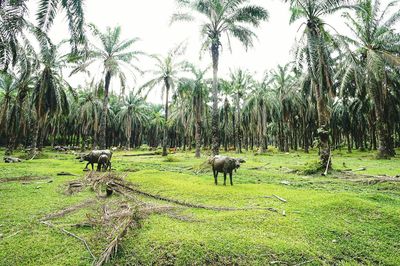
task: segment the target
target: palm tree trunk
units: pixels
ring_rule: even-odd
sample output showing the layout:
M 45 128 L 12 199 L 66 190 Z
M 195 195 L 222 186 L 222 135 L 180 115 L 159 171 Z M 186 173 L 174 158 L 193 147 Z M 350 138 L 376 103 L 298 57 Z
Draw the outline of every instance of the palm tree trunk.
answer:
M 109 93 L 109 89 L 111 78 L 111 73 L 109 70 L 106 74 L 105 79 L 104 98 L 103 100 L 102 113 L 99 128 L 99 137 L 100 147 L 101 149 L 105 149 L 107 145 L 106 142 L 107 119 L 108 109 Z
M 167 126 L 168 118 L 168 110 L 169 106 L 168 102 L 170 85 L 168 79 L 165 79 L 164 82 L 165 82 L 166 90 L 165 109 L 165 122 L 163 134 L 163 149 L 162 156 L 167 156 L 168 154 L 167 150 L 168 136 L 168 124 Z
M 213 103 L 212 106 L 212 149 L 213 155 L 218 155 L 219 153 L 219 123 L 218 100 L 218 74 L 219 52 L 219 42 L 217 41 L 213 41 L 211 48 L 213 67 L 213 74 L 212 95 L 212 99 Z
M 376 110 L 377 124 L 377 128 L 379 144 L 378 153 L 378 158 L 383 159 L 391 158 L 394 154 L 391 143 L 391 138 L 392 138 L 389 127 L 388 128 L 388 123 L 385 121 L 383 111 L 380 106 L 378 106 L 374 109 Z
M 242 141 L 241 122 L 241 116 L 239 93 L 237 93 L 236 98 L 236 130 L 236 153 L 241 154 L 239 153 L 242 153 L 241 147 L 242 149 Z
M 320 86 L 317 84 L 315 84 L 315 91 L 317 102 L 317 107 L 319 127 L 318 132 L 319 137 L 320 141 L 320 160 L 322 167 L 326 167 L 328 165 L 329 170 L 331 167 L 330 155 L 329 136 L 329 130 L 328 132 L 329 127 L 328 122 L 329 124 L 329 112 L 327 108 L 327 104 L 324 99 L 321 92 Z
M 263 109 L 259 115 L 260 122 L 259 120 L 259 134 L 260 132 L 259 139 L 259 153 L 262 154 L 266 152 L 267 147 L 266 128 L 265 130 L 266 126 L 265 123 L 266 123 L 264 118 L 265 116 L 265 108 L 261 108 Z
M 197 102 L 196 112 L 195 131 L 195 139 L 196 145 L 195 156 L 196 158 L 200 158 L 201 154 L 200 155 L 201 143 L 201 121 L 200 102 Z
M 352 151 L 350 136 L 350 132 L 347 132 L 346 134 L 346 138 L 348 153 L 351 153 Z
M 37 146 L 39 134 L 39 121 L 37 120 L 34 124 L 34 125 L 32 133 L 32 139 L 31 150 L 31 154 L 32 156 L 36 154 L 37 150 Z

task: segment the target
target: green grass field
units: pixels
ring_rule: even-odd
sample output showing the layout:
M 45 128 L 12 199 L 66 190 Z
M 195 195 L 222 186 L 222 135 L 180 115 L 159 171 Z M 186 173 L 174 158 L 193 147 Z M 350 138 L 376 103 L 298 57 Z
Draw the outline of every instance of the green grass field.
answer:
M 305 175 L 317 159 L 317 153 L 305 154 L 301 152 L 283 154 L 274 152 L 257 156 L 249 152 L 240 156 L 248 161 L 234 175 L 234 186 L 223 186 L 223 177 L 219 175 L 219 185 L 215 186 L 211 171 L 205 167 L 206 156 L 196 160 L 193 153 L 182 153 L 170 155 L 168 160 L 159 156 L 143 157 L 126 157 L 127 152 L 116 152 L 113 157 L 114 172 L 126 174 L 126 180 L 131 182 L 142 191 L 168 198 L 190 203 L 218 207 L 249 208 L 245 210 L 226 211 L 191 208 L 137 195 L 142 201 L 176 207 L 174 211 L 151 215 L 143 219 L 140 228 L 129 230 L 110 265 L 337 265 L 400 265 L 400 181 L 378 182 L 379 178 L 369 177 L 386 175 L 393 177 L 400 174 L 400 158 L 384 161 L 374 159 L 374 154 L 357 152 L 351 154 L 336 151 L 333 157 L 334 171 L 324 178 L 319 174 Z M 96 193 L 89 189 L 70 195 L 64 193 L 66 183 L 71 180 L 83 178 L 86 173 L 82 171 L 84 164 L 77 161 L 72 154 L 64 154 L 47 151 L 42 158 L 15 164 L 0 164 L 0 265 L 91 265 L 92 259 L 82 242 L 54 228 L 48 227 L 38 221 L 45 215 L 96 197 Z M 100 255 L 109 241 L 99 228 L 75 228 L 70 225 L 84 221 L 104 205 L 130 200 L 121 195 L 114 194 L 110 198 L 98 198 L 96 204 L 53 220 L 57 228 L 64 228 L 86 240 L 96 257 Z M 49 177 L 44 180 L 20 181 L 19 177 Z M 56 176 L 60 171 L 67 171 L 77 176 Z M 353 169 L 355 175 L 346 175 L 341 171 Z M 255 210 L 250 208 L 272 208 L 276 210 Z M 276 198 L 271 195 L 286 199 L 286 203 Z

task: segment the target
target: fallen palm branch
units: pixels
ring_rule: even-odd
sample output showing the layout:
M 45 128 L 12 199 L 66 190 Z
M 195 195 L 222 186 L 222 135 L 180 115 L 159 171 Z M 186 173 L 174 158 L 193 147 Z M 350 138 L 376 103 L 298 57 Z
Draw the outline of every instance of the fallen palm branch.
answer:
M 54 213 L 49 214 L 40 219 L 40 221 L 45 221 L 50 220 L 61 217 L 65 216 L 67 214 L 74 212 L 90 205 L 92 205 L 97 202 L 96 201 L 92 199 L 89 199 L 79 204 L 72 206 L 66 208 L 61 210 Z
M 339 178 L 349 180 L 347 181 L 355 182 L 359 182 L 369 184 L 374 184 L 386 182 L 400 182 L 400 178 L 396 177 L 389 176 L 383 175 L 375 175 L 357 174 L 353 172 L 345 171 L 343 176 L 339 176 Z
M 210 206 L 198 204 L 191 203 L 175 199 L 168 198 L 158 195 L 153 194 L 128 186 L 124 184 L 121 184 L 117 182 L 114 182 L 112 186 L 121 187 L 131 192 L 148 197 L 159 200 L 168 202 L 187 207 L 191 208 L 202 209 L 218 211 L 234 211 L 255 210 L 267 210 L 275 212 L 277 212 L 278 211 L 274 208 L 270 207 L 263 208 L 259 207 L 244 207 L 240 208 L 232 207 L 224 207 Z
M 96 261 L 96 258 L 92 252 L 87 242 L 87 241 L 80 237 L 70 232 L 63 228 L 57 228 L 55 225 L 48 221 L 41 221 L 41 223 L 49 227 L 56 229 L 58 229 L 62 232 L 79 240 L 82 242 L 94 261 Z
M 22 176 L 20 177 L 2 178 L 0 178 L 0 183 L 15 182 L 23 182 L 30 181 L 47 180 L 51 178 L 49 177 L 44 177 L 26 176 Z
M 281 197 L 274 194 L 273 193 L 273 197 L 274 197 L 281 201 L 285 203 L 287 203 L 287 200 Z
M 99 266 L 101 266 L 110 261 L 112 257 L 116 255 L 118 250 L 118 248 L 123 238 L 127 233 L 129 228 L 134 226 L 138 227 L 141 225 L 139 224 L 140 218 L 137 212 L 136 211 L 134 212 L 130 212 L 130 215 L 125 216 L 124 214 L 122 220 L 115 230 L 117 232 L 113 234 L 112 240 L 108 245 L 104 251 L 102 253 L 99 258 L 94 264 L 94 265 Z M 116 218 L 122 218 L 120 217 L 122 216 L 118 217 Z
M 78 176 L 69 172 L 60 172 L 56 174 L 59 176 Z

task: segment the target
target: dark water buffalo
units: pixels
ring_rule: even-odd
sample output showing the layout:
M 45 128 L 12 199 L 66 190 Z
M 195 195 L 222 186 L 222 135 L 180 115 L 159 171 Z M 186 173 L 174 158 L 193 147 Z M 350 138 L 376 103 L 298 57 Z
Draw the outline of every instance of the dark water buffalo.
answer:
M 230 180 L 230 184 L 233 185 L 232 176 L 233 170 L 235 170 L 239 168 L 241 163 L 245 162 L 243 159 L 233 158 L 226 156 L 214 156 L 214 157 L 209 160 L 211 161 L 209 161 L 212 166 L 215 183 L 216 186 L 218 184 L 217 180 L 218 176 L 218 173 L 223 173 L 224 175 L 224 185 L 226 185 L 226 178 L 227 174 L 229 174 Z
M 88 162 L 84 170 L 88 169 L 88 167 L 89 163 L 92 167 L 92 170 L 94 170 L 94 164 L 99 162 L 99 158 L 102 154 L 103 156 L 103 154 L 108 156 L 110 162 L 111 162 L 112 154 L 113 153 L 109 150 L 94 150 L 87 154 L 76 158 L 81 160 L 79 161 L 81 162 L 86 161 Z
M 111 162 L 108 156 L 109 155 L 103 154 L 99 157 L 97 164 L 98 163 L 97 167 L 97 171 L 105 171 L 110 170 L 111 172 Z

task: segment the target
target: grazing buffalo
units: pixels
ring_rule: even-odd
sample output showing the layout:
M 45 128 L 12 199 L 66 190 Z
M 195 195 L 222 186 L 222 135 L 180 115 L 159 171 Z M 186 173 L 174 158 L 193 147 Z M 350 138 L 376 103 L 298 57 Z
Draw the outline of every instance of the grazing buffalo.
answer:
M 97 167 L 97 171 L 107 171 L 107 170 L 111 171 L 111 162 L 108 156 L 109 155 L 103 154 L 99 157 L 97 164 L 98 163 Z
M 111 162 L 112 154 L 113 153 L 109 150 L 94 150 L 87 154 L 76 158 L 80 160 L 80 162 L 86 161 L 88 162 L 84 170 L 87 170 L 89 163 L 92 167 L 92 170 L 94 170 L 94 164 L 99 162 L 99 158 L 102 154 L 103 156 L 103 154 L 108 156 L 110 162 Z
M 233 171 L 239 168 L 241 163 L 245 163 L 245 160 L 236 158 L 233 158 L 225 156 L 214 156 L 214 157 L 209 160 L 209 161 L 212 166 L 215 183 L 216 186 L 218 184 L 217 180 L 218 176 L 218 173 L 223 173 L 224 175 L 224 185 L 226 185 L 226 178 L 227 174 L 229 174 L 230 180 L 230 184 L 233 185 L 232 175 Z

